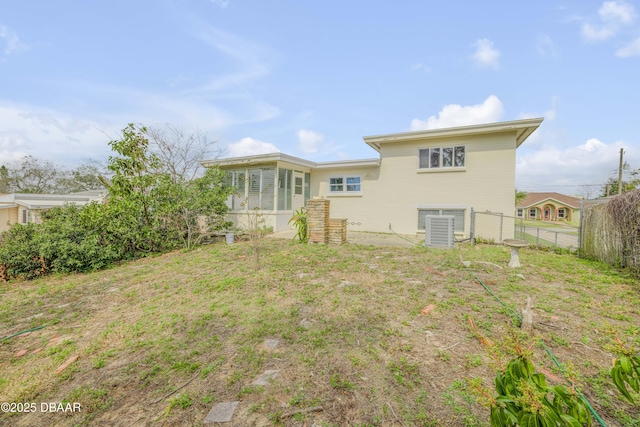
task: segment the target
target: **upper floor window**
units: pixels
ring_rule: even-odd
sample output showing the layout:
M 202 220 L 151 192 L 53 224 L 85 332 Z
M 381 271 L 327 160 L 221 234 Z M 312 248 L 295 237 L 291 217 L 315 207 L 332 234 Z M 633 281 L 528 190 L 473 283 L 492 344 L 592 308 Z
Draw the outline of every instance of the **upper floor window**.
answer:
M 329 178 L 329 193 L 361 193 L 361 176 L 335 176 Z
M 465 146 L 457 146 L 453 147 L 438 147 L 419 149 L 419 169 L 452 168 L 460 168 L 465 167 Z

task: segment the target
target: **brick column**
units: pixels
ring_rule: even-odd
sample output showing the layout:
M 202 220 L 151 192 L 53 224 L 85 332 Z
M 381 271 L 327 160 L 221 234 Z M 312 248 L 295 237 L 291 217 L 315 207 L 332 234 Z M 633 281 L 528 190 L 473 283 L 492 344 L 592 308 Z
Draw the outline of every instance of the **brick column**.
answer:
M 309 229 L 309 242 L 314 243 L 320 243 L 327 244 L 329 240 L 329 225 L 330 205 L 330 201 L 326 199 L 314 199 L 316 198 L 307 200 L 306 213 L 307 211 L 307 221 Z
M 328 239 L 329 243 L 334 244 L 341 244 L 346 243 L 347 223 L 347 219 L 330 218 L 329 223 L 329 229 L 328 231 L 329 235 Z

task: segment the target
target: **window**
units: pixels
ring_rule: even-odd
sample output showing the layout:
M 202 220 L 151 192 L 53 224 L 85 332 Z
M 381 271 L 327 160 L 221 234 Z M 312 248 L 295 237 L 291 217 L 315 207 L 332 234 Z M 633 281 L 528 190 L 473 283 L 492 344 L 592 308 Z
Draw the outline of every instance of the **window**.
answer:
M 517 217 L 522 218 L 524 215 L 524 209 L 522 208 L 518 208 L 517 211 Z
M 311 198 L 310 197 L 310 173 L 305 173 L 304 176 L 304 195 L 305 207 L 306 205 L 306 201 Z
M 565 208 L 559 208 L 557 214 L 558 212 L 558 218 L 563 219 L 567 218 L 566 217 L 566 212 Z
M 267 210 L 274 210 L 274 195 L 275 173 L 275 168 L 269 168 L 249 169 L 247 177 L 248 183 L 248 193 L 247 208 L 250 210 L 254 209 Z
M 295 195 L 302 195 L 303 193 L 303 178 L 301 177 L 295 177 L 295 183 L 294 187 Z
M 232 210 L 241 210 L 245 199 L 245 170 L 232 170 L 230 171 L 226 171 L 223 186 L 228 187 L 232 187 L 236 190 L 231 194 L 227 200 L 227 206 Z
M 454 232 L 459 233 L 464 233 L 464 223 L 465 209 L 418 209 L 418 230 L 425 230 L 425 220 L 426 216 L 436 216 L 443 215 L 454 216 Z
M 278 177 L 278 210 L 290 210 L 292 205 L 291 204 L 291 200 L 292 196 L 291 191 L 291 187 L 292 177 L 293 171 L 289 169 L 279 168 Z
M 420 149 L 418 154 L 419 162 L 419 169 L 453 168 L 461 168 L 465 167 L 465 146 L 456 146 L 454 147 L 446 147 L 442 148 L 436 147 L 432 148 Z
M 347 194 L 352 193 L 361 193 L 361 176 L 341 176 L 339 177 L 329 177 L 329 193 L 343 193 Z
M 24 209 L 22 211 L 22 223 L 25 224 L 27 223 L 27 211 L 28 210 Z
M 532 218 L 536 218 L 537 216 L 537 211 L 534 207 L 534 209 L 530 209 L 529 213 L 529 217 Z

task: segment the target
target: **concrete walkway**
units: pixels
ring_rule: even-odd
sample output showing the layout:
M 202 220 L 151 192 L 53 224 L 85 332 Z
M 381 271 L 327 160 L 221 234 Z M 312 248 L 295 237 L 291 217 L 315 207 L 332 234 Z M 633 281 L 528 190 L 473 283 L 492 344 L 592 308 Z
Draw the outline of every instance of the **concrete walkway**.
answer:
M 388 233 L 375 233 L 367 232 L 347 231 L 347 243 L 363 245 L 383 246 L 410 247 L 419 244 L 424 243 L 424 235 L 399 235 Z M 295 230 L 288 230 L 284 231 L 272 233 L 266 236 L 267 238 L 286 239 L 291 240 L 296 234 Z

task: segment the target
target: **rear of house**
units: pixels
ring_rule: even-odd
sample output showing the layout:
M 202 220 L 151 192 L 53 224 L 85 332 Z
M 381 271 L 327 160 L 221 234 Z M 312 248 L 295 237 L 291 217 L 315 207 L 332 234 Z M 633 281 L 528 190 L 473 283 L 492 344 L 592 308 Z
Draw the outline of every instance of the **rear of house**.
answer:
M 330 200 L 331 217 L 348 219 L 348 230 L 376 232 L 394 231 L 403 234 L 424 233 L 425 217 L 433 215 L 450 215 L 454 217 L 455 230 L 457 238 L 469 238 L 471 231 L 471 210 L 498 212 L 510 216 L 514 210 L 515 170 L 515 151 L 539 126 L 543 119 L 527 119 L 516 121 L 364 137 L 364 142 L 379 154 L 377 158 L 328 162 L 313 162 L 280 153 L 205 161 L 204 166 L 218 166 L 227 172 L 227 184 L 235 187 L 239 191 L 229 199 L 230 218 L 240 225 L 247 211 L 258 209 L 265 219 L 265 224 L 276 231 L 290 228 L 286 223 L 295 211 L 311 197 L 322 197 Z M 501 238 L 513 237 L 513 222 L 505 221 Z

